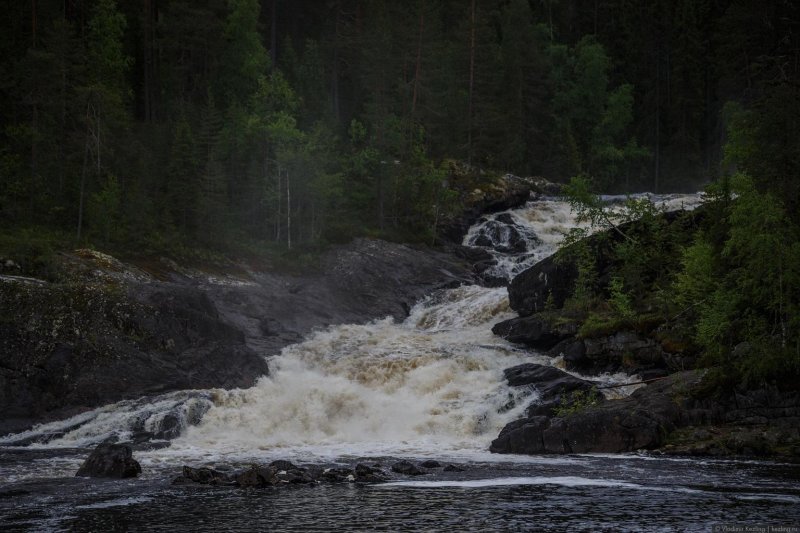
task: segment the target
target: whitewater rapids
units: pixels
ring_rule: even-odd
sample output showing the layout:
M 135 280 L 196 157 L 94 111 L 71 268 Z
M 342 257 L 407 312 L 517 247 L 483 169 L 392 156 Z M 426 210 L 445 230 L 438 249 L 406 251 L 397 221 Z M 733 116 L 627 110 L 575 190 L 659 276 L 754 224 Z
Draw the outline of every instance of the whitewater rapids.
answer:
M 537 395 L 535 389 L 508 387 L 502 370 L 526 362 L 559 366 L 560 360 L 517 347 L 490 333 L 493 324 L 516 316 L 509 308 L 506 289 L 472 285 L 441 291 L 417 303 L 403 322 L 388 318 L 363 325 L 342 325 L 315 332 L 305 341 L 285 348 L 280 355 L 269 359 L 270 374 L 259 379 L 251 389 L 184 391 L 108 405 L 63 421 L 46 424 L 20 435 L 0 437 L 0 445 L 14 444 L 24 437 L 32 448 L 87 447 L 111 437 L 125 441 L 140 432 L 162 427 L 167 417 L 177 421 L 176 436 L 169 447 L 143 453 L 144 463 L 190 459 L 211 461 L 274 457 L 291 457 L 307 460 L 365 456 L 459 457 L 488 460 L 487 446 L 507 423 L 520 417 Z M 494 275 L 507 279 L 556 251 L 564 236 L 577 223 L 565 201 L 546 197 L 516 209 L 485 217 L 467 233 L 463 244 L 474 246 L 481 235 L 494 239 L 485 247 L 495 257 Z M 652 199 L 665 207 L 696 206 L 697 194 Z M 592 377 L 600 384 L 618 384 L 636 381 L 637 377 L 619 374 Z M 507 240 L 514 234 L 524 241 L 524 251 L 509 252 Z M 615 391 L 627 395 L 635 387 L 623 387 Z

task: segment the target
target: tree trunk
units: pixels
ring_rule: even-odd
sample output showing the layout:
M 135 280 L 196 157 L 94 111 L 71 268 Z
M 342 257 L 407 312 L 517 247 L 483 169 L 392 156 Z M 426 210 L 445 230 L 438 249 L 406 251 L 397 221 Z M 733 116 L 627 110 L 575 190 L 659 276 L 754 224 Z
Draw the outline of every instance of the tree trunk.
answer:
M 32 48 L 36 48 L 37 38 L 37 7 L 36 0 L 31 0 L 31 19 L 32 41 Z
M 77 228 L 77 240 L 80 241 L 82 233 L 83 212 L 85 191 L 86 173 L 87 171 L 89 151 L 89 139 L 90 135 L 89 124 L 89 117 L 90 103 L 87 103 L 86 119 L 87 121 L 87 130 L 85 140 L 85 146 L 83 162 L 80 185 L 79 200 L 79 208 Z
M 290 180 L 288 171 L 287 169 L 286 178 L 287 207 L 287 249 L 291 249 L 291 215 Z
M 271 68 L 275 70 L 277 63 L 277 6 L 278 0 L 272 0 L 271 9 L 271 21 L 270 48 Z
M 143 51 L 143 78 L 144 118 L 145 122 L 150 122 L 152 118 L 151 85 L 151 77 L 150 73 L 151 65 L 151 41 L 150 37 L 151 27 L 151 17 L 152 11 L 151 0 L 144 0 L 143 5 L 144 10 L 143 19 L 143 38 L 144 42 Z
M 471 7 L 471 26 L 470 49 L 470 62 L 469 85 L 468 108 L 467 126 L 468 132 L 468 154 L 467 161 L 470 166 L 472 163 L 472 130 L 473 108 L 474 84 L 475 49 L 476 19 L 476 0 L 472 0 Z
M 655 151 L 654 186 L 653 193 L 658 193 L 659 185 L 660 163 L 660 52 L 656 59 L 656 68 L 657 72 L 656 79 L 656 108 L 655 141 Z
M 418 92 L 419 81 L 421 70 L 421 59 L 423 38 L 424 26 L 424 19 L 425 1 L 422 0 L 420 5 L 419 24 L 419 30 L 417 52 L 415 68 L 415 75 L 413 87 L 411 114 L 412 120 L 415 115 Z

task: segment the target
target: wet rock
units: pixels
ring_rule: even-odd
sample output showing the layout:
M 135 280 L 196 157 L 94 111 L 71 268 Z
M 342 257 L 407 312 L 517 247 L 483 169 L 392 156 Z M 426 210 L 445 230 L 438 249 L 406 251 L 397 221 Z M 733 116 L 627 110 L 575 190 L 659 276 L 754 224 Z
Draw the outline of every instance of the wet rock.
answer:
M 679 396 L 699 383 L 701 374 L 687 372 L 674 375 L 636 391 L 628 398 L 601 402 L 572 412 L 564 416 L 533 416 L 510 423 L 491 444 L 490 451 L 497 453 L 522 453 L 527 454 L 550 453 L 617 453 L 659 447 L 670 432 L 693 417 L 688 397 Z
M 578 271 L 574 263 L 555 260 L 555 256 L 550 256 L 517 275 L 508 286 L 509 302 L 512 309 L 518 312 L 520 316 L 525 317 L 545 310 L 548 305 L 557 309 L 562 307 L 567 298 L 571 296 Z
M 487 221 L 479 230 L 478 234 L 472 242 L 473 245 L 487 248 L 491 248 L 503 253 L 518 254 L 526 251 L 527 247 L 527 242 L 517 226 L 513 222 L 509 223 L 503 222 L 499 219 Z
M 354 470 L 354 477 L 356 482 L 380 482 L 388 480 L 388 476 L 379 469 L 359 463 L 356 466 Z
M 75 475 L 81 477 L 129 478 L 138 476 L 141 472 L 141 466 L 132 456 L 132 450 L 129 445 L 104 443 L 95 448 L 81 466 Z
M 441 463 L 435 460 L 427 460 L 420 463 L 420 466 L 424 468 L 438 468 L 442 467 Z
M 575 390 L 588 391 L 594 387 L 593 383 L 573 376 L 561 370 L 551 366 L 532 363 L 525 363 L 504 370 L 504 375 L 510 386 L 522 386 L 529 385 L 534 386 L 539 393 L 540 400 L 546 400 Z
M 287 460 L 275 460 L 268 465 L 275 468 L 278 470 L 292 470 L 297 469 L 297 466 Z
M 309 473 L 307 469 L 301 468 L 294 468 L 289 470 L 281 470 L 276 473 L 275 477 L 280 483 L 301 484 L 308 484 L 313 483 L 316 481 L 313 476 Z
M 461 215 L 452 220 L 447 221 L 441 225 L 439 235 L 442 239 L 454 243 L 460 244 L 470 227 L 485 213 L 495 213 L 524 205 L 529 200 L 532 190 L 536 190 L 536 185 L 530 180 L 511 175 L 497 177 L 495 184 L 482 189 L 476 189 L 469 192 L 464 199 L 466 206 Z M 480 170 L 452 162 L 455 168 L 451 169 L 451 182 L 457 183 L 467 176 L 482 176 L 479 180 L 485 183 L 487 177 Z
M 573 337 L 577 331 L 577 325 L 572 323 L 553 325 L 545 318 L 538 316 L 529 316 L 506 320 L 494 325 L 491 331 L 496 335 L 500 336 L 512 342 L 524 344 L 540 350 L 548 350 L 563 340 Z
M 444 472 L 462 472 L 465 470 L 464 469 L 456 465 L 451 464 L 447 464 L 443 469 Z
M 470 246 L 457 246 L 453 249 L 455 255 L 473 263 L 477 263 L 487 261 L 493 261 L 493 257 L 490 252 L 482 248 Z
M 355 481 L 355 476 L 352 470 L 344 468 L 328 468 L 323 471 L 320 476 L 321 480 L 329 482 L 342 482 Z
M 548 353 L 551 357 L 563 357 L 566 363 L 568 368 L 572 369 L 582 367 L 584 363 L 586 352 L 586 348 L 582 339 L 570 338 L 561 341 L 552 348 Z
M 404 460 L 394 463 L 391 468 L 393 472 L 399 473 L 405 475 L 415 476 L 427 474 L 425 472 L 412 463 Z
M 208 467 L 193 468 L 188 466 L 183 466 L 183 475 L 173 480 L 173 484 L 178 484 L 188 482 L 212 485 L 225 485 L 232 484 L 233 480 L 226 474 Z
M 261 487 L 274 485 L 279 481 L 276 475 L 278 471 L 275 467 L 269 466 L 266 467 L 257 465 L 253 465 L 251 468 L 240 473 L 235 476 L 235 482 L 242 487 Z

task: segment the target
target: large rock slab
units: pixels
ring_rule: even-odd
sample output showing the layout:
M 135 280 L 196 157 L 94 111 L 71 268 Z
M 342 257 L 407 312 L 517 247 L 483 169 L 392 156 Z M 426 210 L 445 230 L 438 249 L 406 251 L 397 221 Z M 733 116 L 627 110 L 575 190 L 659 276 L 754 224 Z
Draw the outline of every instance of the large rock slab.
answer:
M 565 416 L 534 416 L 509 424 L 491 444 L 490 451 L 497 453 L 537 454 L 542 453 L 615 453 L 657 448 L 662 445 L 670 432 L 696 418 L 699 414 L 686 395 L 688 390 L 700 383 L 701 375 L 695 372 L 683 372 L 669 377 L 634 392 L 630 397 L 619 400 L 608 400 L 571 413 Z
M 131 447 L 123 444 L 116 444 L 102 443 L 95 448 L 81 466 L 75 475 L 79 477 L 114 478 L 118 479 L 135 477 L 141 473 L 141 465 L 133 458 Z

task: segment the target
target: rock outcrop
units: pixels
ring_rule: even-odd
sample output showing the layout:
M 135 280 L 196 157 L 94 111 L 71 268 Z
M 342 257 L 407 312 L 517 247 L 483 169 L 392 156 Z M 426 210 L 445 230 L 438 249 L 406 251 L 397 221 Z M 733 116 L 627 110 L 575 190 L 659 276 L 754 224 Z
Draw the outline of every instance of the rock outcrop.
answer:
M 768 388 L 760 390 L 710 394 L 702 388 L 703 372 L 688 371 L 673 374 L 637 390 L 629 397 L 617 400 L 599 400 L 565 410 L 542 409 L 540 405 L 530 406 L 526 417 L 508 424 L 491 445 L 491 452 L 528 454 L 615 453 L 659 449 L 672 453 L 688 453 L 706 455 L 741 453 L 752 455 L 800 455 L 800 394 Z
M 133 458 L 131 446 L 121 444 L 102 443 L 95 448 L 81 466 L 75 475 L 79 477 L 114 478 L 118 479 L 136 477 L 142 472 L 140 464 Z
M 623 371 L 650 377 L 662 376 L 671 371 L 690 369 L 695 355 L 690 351 L 691 343 L 674 337 L 663 317 L 655 313 L 633 314 L 623 319 L 609 311 L 591 324 L 585 315 L 563 309 L 567 299 L 573 295 L 578 276 L 578 254 L 568 247 L 530 267 L 515 277 L 508 286 L 510 305 L 520 316 L 494 325 L 493 332 L 509 341 L 526 345 L 555 357 L 563 356 L 568 369 L 590 374 Z M 584 239 L 580 245 L 586 247 L 593 264 L 594 289 L 601 300 L 610 298 L 609 282 L 620 265 L 614 249 L 623 238 L 620 232 L 610 230 Z M 669 246 L 677 249 L 688 242 L 704 215 L 700 209 L 692 212 L 678 211 L 663 213 L 657 221 L 670 236 Z M 619 227 L 623 233 L 634 236 L 645 246 L 668 246 L 661 242 L 651 242 L 655 237 L 649 233 L 648 225 L 635 220 Z M 666 265 L 656 264 L 642 267 L 641 277 L 652 277 Z
M 130 398 L 184 389 L 248 387 L 269 371 L 264 356 L 279 353 L 284 346 L 302 340 L 312 329 L 343 323 L 358 323 L 388 316 L 403 319 L 416 301 L 435 290 L 471 281 L 470 265 L 450 254 L 377 240 L 360 239 L 322 254 L 317 268 L 301 274 L 249 270 L 239 265 L 236 275 L 222 275 L 185 269 L 168 261 L 137 267 L 96 252 L 86 251 L 63 257 L 70 276 L 62 283 L 23 283 L 12 280 L 0 281 L 0 435 L 25 429 L 35 423 L 71 416 L 100 405 Z
M 564 340 L 573 338 L 577 332 L 577 327 L 576 323 L 553 324 L 546 316 L 526 316 L 506 320 L 493 326 L 492 332 L 512 342 L 524 344 L 539 350 L 549 350 Z

